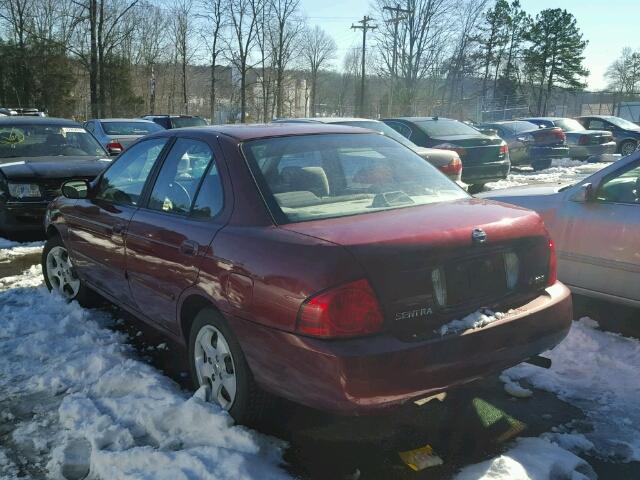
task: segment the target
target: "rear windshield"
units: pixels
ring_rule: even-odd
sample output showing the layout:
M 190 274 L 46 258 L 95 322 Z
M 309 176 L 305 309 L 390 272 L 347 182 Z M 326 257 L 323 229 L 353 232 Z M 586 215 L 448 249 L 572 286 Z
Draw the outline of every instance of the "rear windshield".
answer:
M 103 129 L 107 135 L 144 135 L 162 130 L 164 129 L 157 124 L 152 122 L 101 122 Z
M 175 128 L 196 127 L 199 126 L 206 126 L 207 124 L 202 118 L 198 117 L 173 117 L 171 119 L 172 127 Z
M 554 119 L 553 123 L 558 127 L 560 127 L 563 131 L 567 132 L 576 131 L 580 131 L 585 130 L 584 126 L 580 124 L 577 120 L 561 118 L 562 119 Z
M 249 165 L 268 204 L 278 223 L 286 223 L 370 213 L 378 211 L 409 207 L 464 198 L 469 196 L 452 181 L 416 154 L 389 138 L 375 134 L 326 134 L 275 138 L 250 141 L 242 146 Z
M 347 121 L 335 122 L 339 124 L 363 128 L 365 128 L 383 133 L 385 135 L 410 148 L 414 148 L 415 144 L 386 124 L 378 121 L 359 121 Z
M 618 127 L 631 130 L 639 130 L 640 126 L 625 119 L 618 117 L 606 117 L 606 120 Z
M 80 126 L 67 126 L 40 124 L 34 125 L 23 124 L 19 125 L 0 125 L 0 158 L 29 157 L 56 156 L 108 156 L 106 152 L 93 136 Z
M 420 127 L 429 137 L 434 138 L 459 135 L 475 136 L 482 135 L 479 131 L 465 123 L 454 120 L 444 119 L 440 119 L 436 120 L 421 120 L 413 122 Z
M 503 124 L 502 125 L 515 133 L 520 133 L 535 130 L 537 126 L 530 122 L 524 121 L 516 121 Z

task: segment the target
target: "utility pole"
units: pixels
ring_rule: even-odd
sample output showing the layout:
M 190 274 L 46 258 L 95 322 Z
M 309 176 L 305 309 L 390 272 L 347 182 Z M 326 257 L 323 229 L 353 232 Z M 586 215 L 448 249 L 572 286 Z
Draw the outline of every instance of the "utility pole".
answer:
M 389 97 L 389 116 L 393 116 L 392 110 L 393 106 L 393 102 L 394 90 L 397 77 L 397 67 L 398 57 L 397 53 L 398 31 L 398 27 L 400 22 L 406 19 L 408 14 L 412 13 L 412 9 L 402 9 L 397 2 L 395 7 L 384 6 L 383 9 L 392 12 L 393 17 L 386 21 L 394 24 L 393 50 L 392 55 L 392 76 Z
M 365 15 L 362 20 L 358 21 L 361 25 L 356 25 L 352 24 L 351 29 L 361 29 L 363 34 L 362 53 L 362 64 L 360 97 L 359 106 L 359 115 L 364 116 L 365 83 L 365 63 L 366 41 L 366 35 L 368 30 L 373 30 L 377 28 L 377 26 L 368 24 L 372 19 Z

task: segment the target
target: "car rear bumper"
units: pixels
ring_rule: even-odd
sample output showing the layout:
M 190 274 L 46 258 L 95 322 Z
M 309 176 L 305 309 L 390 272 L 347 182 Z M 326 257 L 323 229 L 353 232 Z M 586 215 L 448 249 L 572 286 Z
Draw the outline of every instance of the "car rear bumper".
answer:
M 572 308 L 570 292 L 562 283 L 556 283 L 537 298 L 519 308 L 512 314 L 483 328 L 424 341 L 406 342 L 387 334 L 364 338 L 335 341 L 318 340 L 264 327 L 236 318 L 230 318 L 230 323 L 237 335 L 257 382 L 268 391 L 314 408 L 346 414 L 362 414 L 442 392 L 459 385 L 465 384 L 512 366 L 555 346 L 567 335 L 571 324 Z
M 511 165 L 509 158 L 502 161 L 490 162 L 474 165 L 465 164 L 463 160 L 462 181 L 468 184 L 482 184 L 493 181 L 504 179 L 508 176 Z
M 569 147 L 565 146 L 550 147 L 548 146 L 531 146 L 528 151 L 528 159 L 531 161 L 558 158 L 565 158 L 569 156 Z
M 44 229 L 43 222 L 48 202 L 8 202 L 0 204 L 0 230 L 13 233 L 41 231 Z
M 603 144 L 587 145 L 570 145 L 569 156 L 572 158 L 585 159 L 591 157 L 595 157 L 607 154 L 612 154 L 616 152 L 617 147 L 615 142 L 611 141 Z

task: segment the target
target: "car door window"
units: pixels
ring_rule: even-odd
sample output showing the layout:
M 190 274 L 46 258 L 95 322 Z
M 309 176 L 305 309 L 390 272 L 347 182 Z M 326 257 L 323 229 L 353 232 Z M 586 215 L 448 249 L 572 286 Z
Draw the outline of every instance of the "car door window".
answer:
M 213 218 L 222 210 L 223 204 L 223 192 L 222 185 L 217 166 L 214 159 L 211 164 L 203 180 L 193 205 L 191 215 L 196 218 L 205 219 L 209 219 Z
M 96 190 L 95 198 L 125 205 L 137 205 L 143 190 L 146 181 L 156 161 L 160 155 L 167 141 L 167 137 L 143 141 L 135 145 L 122 154 L 117 159 L 102 176 Z
M 213 159 L 213 153 L 211 149 L 206 143 L 191 139 L 179 138 L 172 147 L 158 175 L 149 200 L 148 208 L 169 213 L 185 215 L 189 213 L 198 188 L 204 175 Z
M 392 128 L 405 137 L 410 139 L 412 134 L 412 133 L 411 129 L 407 126 L 401 123 L 397 122 L 388 122 L 387 124 Z
M 606 129 L 607 125 L 604 121 L 597 119 L 593 119 L 589 121 L 589 124 L 588 129 L 591 130 L 602 130 Z
M 640 163 L 637 163 L 626 169 L 622 173 L 616 172 L 615 175 L 604 180 L 596 195 L 597 201 L 607 203 L 617 203 L 640 204 Z

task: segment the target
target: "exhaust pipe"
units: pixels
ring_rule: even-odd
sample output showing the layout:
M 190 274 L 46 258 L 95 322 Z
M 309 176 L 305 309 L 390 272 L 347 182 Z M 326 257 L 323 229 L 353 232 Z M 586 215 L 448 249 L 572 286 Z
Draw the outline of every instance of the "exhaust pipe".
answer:
M 552 361 L 549 359 L 545 357 L 539 356 L 541 355 L 537 355 L 535 356 L 528 358 L 530 359 L 525 360 L 525 362 L 541 368 L 549 369 L 552 365 Z

